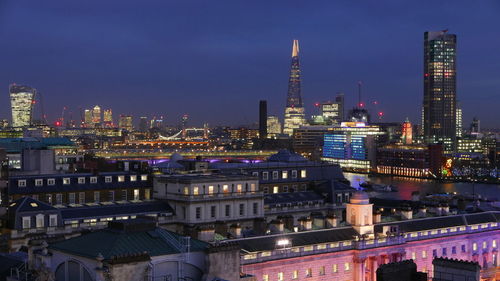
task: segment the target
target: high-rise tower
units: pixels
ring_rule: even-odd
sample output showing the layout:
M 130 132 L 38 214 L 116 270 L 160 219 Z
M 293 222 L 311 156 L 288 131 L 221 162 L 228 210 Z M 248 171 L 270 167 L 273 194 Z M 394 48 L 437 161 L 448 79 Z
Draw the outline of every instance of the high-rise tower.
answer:
M 30 126 L 32 121 L 33 109 L 35 99 L 36 89 L 26 86 L 12 84 L 9 88 L 10 98 L 11 102 L 12 120 L 12 127 L 23 127 Z
M 446 150 L 452 150 L 454 146 L 457 132 L 456 127 L 456 46 L 457 41 L 455 34 L 450 34 L 446 30 L 440 31 L 424 32 L 424 90 L 423 113 L 423 125 L 424 135 L 427 142 L 432 143 L 439 142 L 444 144 Z
M 301 80 L 299 58 L 299 45 L 298 40 L 294 40 L 293 42 L 291 66 L 288 87 L 287 101 L 285 110 L 284 123 L 284 128 L 283 133 L 290 135 L 293 135 L 293 130 L 305 124 L 305 113 L 302 100 L 301 93 Z

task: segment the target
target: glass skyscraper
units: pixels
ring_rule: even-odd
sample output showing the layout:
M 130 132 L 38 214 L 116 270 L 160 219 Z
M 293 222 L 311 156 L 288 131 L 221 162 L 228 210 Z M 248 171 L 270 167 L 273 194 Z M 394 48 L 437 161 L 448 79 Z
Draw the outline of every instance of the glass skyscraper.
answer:
M 447 151 L 453 149 L 456 139 L 457 134 L 456 109 L 456 46 L 457 40 L 455 34 L 450 34 L 446 30 L 442 31 L 437 31 L 425 32 L 424 37 L 424 89 L 423 112 L 423 128 L 426 141 L 431 143 L 440 142 L 444 144 Z
M 26 86 L 12 84 L 9 88 L 10 98 L 11 102 L 12 120 L 12 127 L 23 127 L 30 126 L 32 121 L 33 110 L 35 99 L 36 89 Z
M 302 99 L 301 94 L 301 80 L 299 58 L 299 45 L 298 40 L 294 40 L 293 42 L 291 67 L 288 85 L 287 101 L 285 109 L 284 123 L 284 127 L 283 134 L 293 135 L 293 130 L 305 124 L 305 113 Z

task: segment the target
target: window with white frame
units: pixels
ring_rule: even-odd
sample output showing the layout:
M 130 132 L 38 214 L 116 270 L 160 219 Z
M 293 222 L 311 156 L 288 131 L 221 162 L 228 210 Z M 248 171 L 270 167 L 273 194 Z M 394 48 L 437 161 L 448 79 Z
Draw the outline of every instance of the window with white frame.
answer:
M 301 170 L 301 178 L 306 178 L 307 176 L 307 171 L 305 170 Z
M 292 178 L 297 178 L 297 170 L 292 170 L 291 175 L 292 173 Z
M 35 186 L 43 186 L 43 179 L 35 179 Z
M 262 172 L 262 179 L 264 180 L 268 180 L 269 178 L 269 173 L 267 172 Z
M 119 175 L 118 178 L 118 182 L 124 182 L 125 180 L 125 176 L 123 175 Z
M 275 180 L 279 178 L 279 174 L 278 171 L 274 171 L 273 170 L 272 175 L 273 180 Z
M 90 177 L 90 183 L 93 184 L 97 183 L 97 177 Z
M 134 200 L 140 200 L 140 193 L 139 189 L 134 189 L 133 193 L 134 197 Z
M 27 216 L 26 217 L 22 217 L 22 227 L 23 229 L 27 229 L 31 228 L 31 217 Z
M 105 179 L 105 183 L 111 183 L 112 181 L 112 176 L 106 176 Z
M 144 192 L 144 199 L 146 200 L 150 200 L 151 196 L 150 195 L 150 189 L 145 189 Z
M 69 185 L 71 181 L 70 182 L 70 178 L 63 178 L 63 185 Z
M 37 215 L 36 216 L 36 228 L 42 228 L 45 226 L 44 219 L 45 221 L 45 216 L 43 214 L 39 214 Z
M 56 204 L 58 205 L 62 205 L 63 201 L 63 195 L 61 193 L 57 193 L 59 194 L 56 194 Z
M 68 196 L 69 200 L 69 204 L 75 204 L 76 202 L 76 194 L 74 193 L 69 193 Z
M 283 179 L 287 179 L 288 177 L 288 171 L 282 171 L 282 177 Z
M 56 227 L 57 225 L 57 214 L 50 214 L 49 217 L 49 226 L 52 227 Z
M 85 177 L 79 177 L 78 180 L 78 184 L 85 184 Z
M 26 187 L 26 180 L 18 180 L 18 187 Z
M 254 176 L 258 177 L 259 173 L 260 172 L 252 172 L 252 176 Z
M 55 179 L 54 178 L 50 178 L 48 179 L 47 180 L 47 185 L 51 186 L 55 185 Z
M 100 193 L 99 191 L 95 191 L 94 194 L 94 201 L 95 203 L 99 203 L 100 201 Z
M 79 204 L 85 204 L 85 192 L 80 192 L 79 195 Z

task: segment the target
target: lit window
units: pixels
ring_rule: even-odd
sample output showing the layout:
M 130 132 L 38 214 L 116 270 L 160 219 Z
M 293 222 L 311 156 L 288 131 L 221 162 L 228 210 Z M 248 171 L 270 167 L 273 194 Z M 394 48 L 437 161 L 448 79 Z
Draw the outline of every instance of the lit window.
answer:
M 243 189 L 242 184 L 237 184 L 237 192 L 239 193 L 243 192 Z
M 282 177 L 283 179 L 287 179 L 288 177 L 288 171 L 282 171 Z
M 269 276 L 266 274 L 264 274 L 262 280 L 265 281 L 269 281 Z
M 473 251 L 477 251 L 477 247 L 478 249 L 477 244 L 477 243 L 474 242 L 473 245 Z
M 313 269 L 310 268 L 306 269 L 306 277 L 312 277 L 312 270 Z
M 292 273 L 292 279 L 298 279 L 298 270 L 294 270 Z
M 35 179 L 35 186 L 42 186 L 43 184 L 43 179 Z
M 90 183 L 93 184 L 97 183 L 97 177 L 91 177 L 90 179 Z
M 278 186 L 274 186 L 273 189 L 273 193 L 278 193 L 279 191 L 279 187 Z
M 26 180 L 18 180 L 18 187 L 26 187 Z
M 144 192 L 144 199 L 146 200 L 150 200 L 150 189 L 145 189 Z
M 319 269 L 319 275 L 325 275 L 325 267 L 323 266 L 322 265 Z
M 130 181 L 133 182 L 137 181 L 137 176 L 135 175 L 131 175 L 130 177 Z
M 111 183 L 112 181 L 112 177 L 110 176 L 106 176 L 105 179 L 105 183 Z
M 252 183 L 251 185 L 250 183 L 250 189 L 252 192 L 256 191 L 256 184 Z
M 85 184 L 85 178 L 83 177 L 79 177 L 78 180 L 78 184 Z
M 412 252 L 412 254 L 411 255 L 413 260 L 416 260 L 416 252 Z
M 119 176 L 118 177 L 118 182 L 124 182 L 125 180 L 125 176 L 121 175 Z
M 65 185 L 69 185 L 70 183 L 70 178 L 63 178 L 63 184 Z
M 345 262 L 344 267 L 344 271 L 349 271 L 350 269 L 350 263 L 349 262 Z
M 54 184 L 55 186 L 55 179 L 47 179 L 47 185 L 53 186 Z
M 134 199 L 135 201 L 140 200 L 140 193 L 139 189 L 134 189 L 133 192 Z
M 482 244 L 483 248 L 483 249 L 487 249 L 487 242 L 485 241 L 484 240 Z
M 43 214 L 39 214 L 37 215 L 36 216 L 36 228 L 43 228 L 45 225 L 45 216 Z
M 184 193 L 183 191 L 184 195 L 189 195 L 189 187 L 185 186 L 187 187 L 184 187 Z
M 338 272 L 338 268 L 337 264 L 333 264 L 332 267 L 332 273 L 337 273 Z
M 229 186 L 227 185 L 223 185 L 223 193 L 229 193 Z
M 141 175 L 141 181 L 145 181 L 149 178 L 148 177 L 147 175 Z
M 212 195 L 214 192 L 214 186 L 209 186 L 208 189 L 208 194 Z
M 306 170 L 301 170 L 301 178 L 306 178 L 307 174 Z
M 492 248 L 497 248 L 497 241 L 496 240 L 492 240 Z
M 282 276 L 284 276 L 283 272 L 279 272 L 278 275 L 278 281 L 283 281 L 284 279 L 284 277 Z
M 193 195 L 199 195 L 199 187 L 195 186 L 193 189 Z

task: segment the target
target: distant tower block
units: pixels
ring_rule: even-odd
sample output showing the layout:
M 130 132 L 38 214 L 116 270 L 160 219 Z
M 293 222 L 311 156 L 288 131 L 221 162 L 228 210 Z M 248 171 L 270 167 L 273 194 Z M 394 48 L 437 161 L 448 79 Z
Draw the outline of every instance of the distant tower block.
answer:
M 301 79 L 299 59 L 299 44 L 297 39 L 293 41 L 292 55 L 292 59 L 289 79 L 288 86 L 287 101 L 285 109 L 284 124 L 284 128 L 283 133 L 288 134 L 290 137 L 293 133 L 293 130 L 296 129 L 305 124 L 305 112 L 301 95 Z
M 408 119 L 408 117 L 404 123 L 403 122 L 402 129 L 402 140 L 403 144 L 412 144 L 412 125 Z
M 259 103 L 259 138 L 263 139 L 267 138 L 267 101 L 265 100 L 261 100 Z

